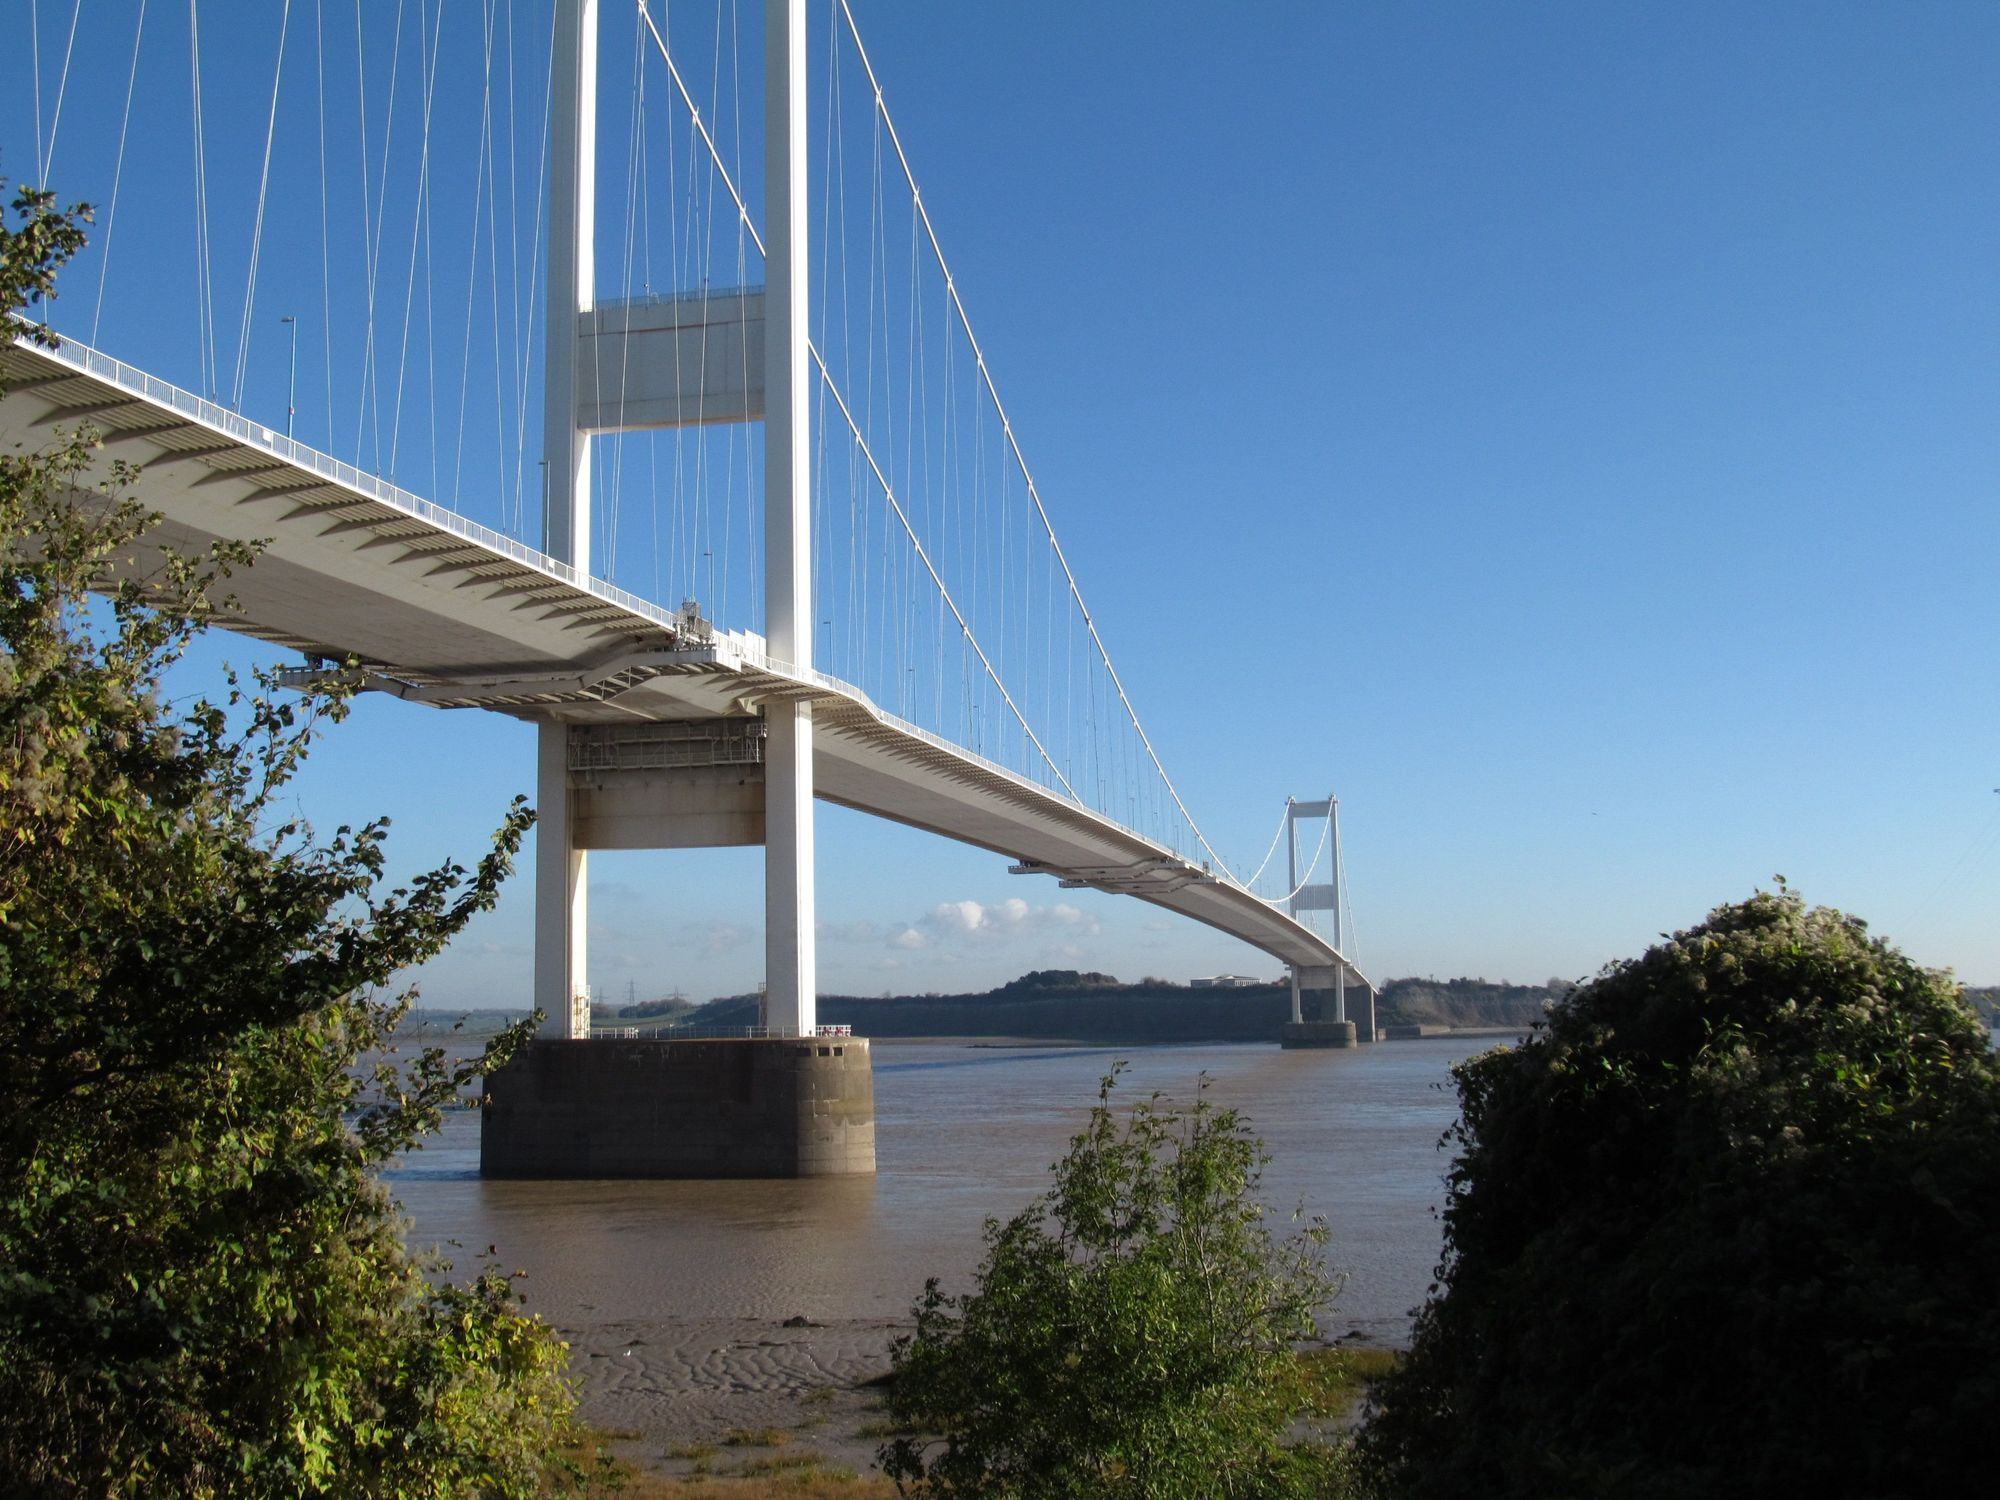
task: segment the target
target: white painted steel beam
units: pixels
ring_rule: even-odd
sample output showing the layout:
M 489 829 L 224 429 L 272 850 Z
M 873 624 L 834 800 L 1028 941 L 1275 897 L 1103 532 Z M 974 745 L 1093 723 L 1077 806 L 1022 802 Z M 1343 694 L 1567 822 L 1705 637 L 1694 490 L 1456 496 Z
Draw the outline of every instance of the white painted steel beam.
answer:
M 546 351 L 544 373 L 543 550 L 587 578 L 591 572 L 590 438 L 576 420 L 580 318 L 592 308 L 594 294 L 597 36 L 597 0 L 557 0 L 551 55 L 550 217 L 548 234 Z M 544 723 L 539 730 L 536 848 L 535 1003 L 545 1014 L 541 1035 L 558 1038 L 588 1037 L 587 928 L 587 855 L 574 844 L 563 725 Z
M 607 432 L 749 422 L 765 418 L 766 302 L 762 291 L 735 289 L 644 300 L 602 302 L 580 317 L 576 422 L 584 431 Z

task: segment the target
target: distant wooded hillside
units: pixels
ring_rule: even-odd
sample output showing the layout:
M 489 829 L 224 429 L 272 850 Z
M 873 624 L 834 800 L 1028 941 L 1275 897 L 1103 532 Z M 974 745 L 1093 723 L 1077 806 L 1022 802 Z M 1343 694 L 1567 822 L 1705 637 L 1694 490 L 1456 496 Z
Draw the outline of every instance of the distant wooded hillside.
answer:
M 528 1010 L 485 1009 L 466 1011 L 418 1008 L 411 1011 L 398 1028 L 398 1036 L 407 1039 L 439 1040 L 455 1036 L 462 1040 L 476 1040 L 490 1037 L 525 1018 Z
M 1289 1013 L 1289 990 L 1279 983 L 1223 988 L 1193 987 L 1151 977 L 1129 984 L 1103 973 L 1053 970 L 1033 972 L 992 990 L 977 993 L 874 997 L 822 995 L 817 1009 L 821 1023 L 851 1025 L 857 1034 L 870 1037 L 987 1036 L 1125 1044 L 1272 1040 Z M 1477 979 L 1396 979 L 1384 985 L 1378 1006 L 1377 1025 L 1529 1026 L 1539 1019 L 1551 993 L 1548 987 L 1495 984 Z M 734 1027 L 756 1024 L 756 996 L 720 998 L 674 1018 L 692 1026 Z M 654 1014 L 648 1007 L 630 1007 L 619 1018 L 644 1021 Z
M 880 997 L 821 996 L 818 1012 L 823 1023 L 852 1025 L 858 1035 L 871 1037 L 992 1036 L 1134 1045 L 1186 1042 L 1271 1040 L 1288 1014 L 1288 990 L 1280 983 L 1225 989 L 1193 987 L 1151 978 L 1128 984 L 1102 972 L 1035 971 L 990 991 L 965 994 Z M 1414 1024 L 1460 1028 L 1527 1027 L 1540 1020 L 1544 1006 L 1572 987 L 1566 980 L 1524 986 L 1476 978 L 1403 977 L 1384 983 L 1378 1004 L 1377 1025 Z M 673 1022 L 701 1027 L 736 1027 L 756 1024 L 756 996 L 735 996 L 697 1005 L 675 998 L 593 1009 L 597 1025 Z M 482 1038 L 521 1018 L 523 1011 L 415 1011 L 405 1023 L 405 1036 Z M 1965 995 L 1990 1025 L 2000 1023 L 2000 986 L 1966 987 Z

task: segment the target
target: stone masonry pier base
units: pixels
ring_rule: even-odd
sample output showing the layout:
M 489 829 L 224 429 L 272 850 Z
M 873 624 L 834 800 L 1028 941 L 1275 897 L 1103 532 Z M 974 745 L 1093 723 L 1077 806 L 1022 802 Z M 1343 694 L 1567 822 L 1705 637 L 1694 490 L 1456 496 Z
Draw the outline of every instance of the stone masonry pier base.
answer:
M 860 1038 L 536 1040 L 486 1081 L 481 1126 L 481 1173 L 490 1177 L 560 1179 L 801 1177 L 875 1172 L 875 1131 L 870 1043 Z

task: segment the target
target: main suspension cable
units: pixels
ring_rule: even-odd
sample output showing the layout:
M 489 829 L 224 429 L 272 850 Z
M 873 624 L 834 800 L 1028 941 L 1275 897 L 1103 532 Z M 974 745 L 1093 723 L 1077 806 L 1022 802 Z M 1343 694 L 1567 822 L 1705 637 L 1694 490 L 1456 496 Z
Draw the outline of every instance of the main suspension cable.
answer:
M 766 254 L 764 245 L 742 197 L 703 118 L 670 54 L 664 38 L 650 14 L 646 0 L 635 0 L 638 12 L 646 26 L 677 90 L 690 113 L 693 125 L 707 148 L 722 181 L 737 209 L 740 220 L 761 257 Z
M 289 23 L 290 0 L 284 0 L 281 12 L 280 31 L 260 174 L 247 272 L 244 306 L 236 355 L 236 366 L 229 405 L 231 410 L 240 412 L 243 398 L 260 260 L 276 121 L 278 112 Z
M 139 0 L 131 62 L 119 136 L 111 196 L 106 216 L 99 260 L 99 275 L 92 317 L 90 342 L 96 346 L 106 285 L 108 281 L 109 263 L 123 171 L 148 0 Z
M 869 448 L 846 402 L 818 350 L 811 348 L 810 353 L 842 416 L 895 514 L 909 536 L 916 553 L 960 626 L 964 636 L 1004 700 L 1055 777 L 1072 800 L 1081 801 L 1038 738 L 1001 680 L 908 519 L 889 482 Z
M 1276 898 L 1263 898 L 1269 905 L 1278 906 L 1289 902 L 1310 885 L 1313 874 L 1317 869 L 1320 860 L 1325 851 L 1333 820 L 1330 816 L 1323 821 L 1320 839 L 1303 879 L 1284 895 Z
M 1278 827 L 1266 852 L 1255 871 L 1240 882 L 1247 888 L 1252 887 L 1261 876 L 1275 853 L 1284 835 L 1288 813 L 1280 816 Z
M 1141 722 L 1099 633 L 1019 445 L 943 253 L 941 242 L 921 197 L 907 153 L 886 106 L 881 85 L 862 42 L 848 0 L 838 0 L 850 37 L 875 97 L 875 103 L 911 191 L 915 213 L 921 221 L 944 280 L 945 289 L 976 360 L 978 371 L 1001 422 L 1002 433 L 1021 473 L 1030 498 L 1062 568 L 1072 598 L 1130 722 L 1181 817 L 1209 858 L 1227 874 L 1228 864 L 1206 839 L 1168 774 Z

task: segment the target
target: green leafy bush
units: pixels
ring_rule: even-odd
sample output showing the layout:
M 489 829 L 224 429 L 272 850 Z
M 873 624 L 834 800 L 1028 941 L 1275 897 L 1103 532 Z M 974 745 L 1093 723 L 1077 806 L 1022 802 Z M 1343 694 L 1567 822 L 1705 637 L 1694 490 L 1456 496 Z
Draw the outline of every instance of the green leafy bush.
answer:
M 394 973 L 431 955 L 494 897 L 531 816 L 517 804 L 473 873 L 448 865 L 383 894 L 383 825 L 341 831 L 324 845 L 283 817 L 280 795 L 321 722 L 343 711 L 338 693 L 284 698 L 262 682 L 175 714 L 164 705 L 163 675 L 218 606 L 214 590 L 251 550 L 222 544 L 193 557 L 167 548 L 140 578 L 136 545 L 153 525 L 83 431 L 48 452 L 0 454 L 0 1491 L 10 1495 L 532 1495 L 560 1479 L 570 1404 L 563 1347 L 545 1326 L 519 1315 L 506 1277 L 489 1271 L 463 1287 L 431 1283 L 407 1252 L 374 1169 L 433 1127 L 455 1092 L 521 1037 L 510 1035 L 484 1060 L 453 1066 L 434 1048 L 406 1067 L 357 1065 L 384 1046 L 406 1001 L 378 998 Z M 82 242 L 77 216 L 26 190 L 0 220 L 0 315 L 53 290 L 53 272 Z
M 1927 1496 L 1970 1492 L 1990 1481 L 1990 1422 L 2000 1403 L 2000 1312 L 1991 1291 L 1992 1252 L 2000 1240 L 2000 1078 L 1987 1036 L 1946 976 L 1921 969 L 1839 912 L 1807 907 L 1780 884 L 1613 968 L 1554 1008 L 1543 1033 L 1458 1067 L 1460 1155 L 1448 1175 L 1444 1261 L 1405 1365 L 1383 1385 L 1361 1444 L 1380 1485 L 1398 1496 Z
M 932 1436 L 903 1436 L 882 1448 L 882 1467 L 900 1483 L 954 1496 L 1128 1496 L 1159 1500 L 1323 1494 L 1339 1457 L 1324 1447 L 1285 1441 L 1294 1416 L 1308 1403 L 1291 1345 L 1309 1336 L 1334 1292 L 1319 1259 L 1327 1231 L 1317 1220 L 1287 1242 L 1275 1241 L 1253 1196 L 1266 1155 L 1234 1110 L 1216 1109 L 1202 1092 L 1191 1110 L 1179 1111 L 1153 1098 L 1118 1116 L 1110 1106 L 1115 1070 L 1041 1200 L 1009 1222 L 987 1221 L 987 1252 L 973 1293 L 948 1297 L 932 1279 L 916 1308 L 917 1332 L 897 1344 L 889 1411 L 901 1424 Z

